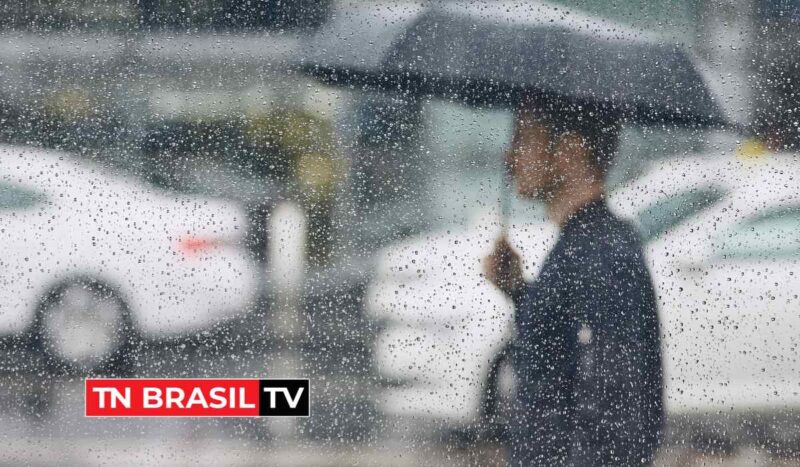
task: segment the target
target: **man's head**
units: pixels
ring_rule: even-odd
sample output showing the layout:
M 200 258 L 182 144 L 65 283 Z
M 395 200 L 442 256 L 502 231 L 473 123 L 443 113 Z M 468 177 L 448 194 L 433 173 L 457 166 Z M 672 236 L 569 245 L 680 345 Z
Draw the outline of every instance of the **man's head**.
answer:
M 506 162 L 510 168 L 518 190 L 522 196 L 546 200 L 565 187 L 582 184 L 602 183 L 617 149 L 619 130 L 619 120 L 598 107 L 559 102 L 529 99 L 516 110 L 513 140 L 506 156 Z

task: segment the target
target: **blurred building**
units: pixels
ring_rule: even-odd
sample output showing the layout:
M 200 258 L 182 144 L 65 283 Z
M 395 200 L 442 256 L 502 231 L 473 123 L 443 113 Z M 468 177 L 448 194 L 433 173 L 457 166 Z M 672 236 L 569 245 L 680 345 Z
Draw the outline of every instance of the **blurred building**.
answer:
M 296 144 L 289 138 L 267 141 L 271 136 L 253 134 L 279 131 L 264 127 L 265 118 L 280 124 L 282 111 L 300 113 L 309 90 L 286 70 L 285 59 L 291 56 L 299 36 L 321 25 L 329 11 L 327 0 L 304 0 L 285 2 L 274 0 L 237 1 L 185 0 L 51 0 L 39 2 L 5 2 L 0 8 L 0 84 L 0 117 L 3 121 L 0 138 L 9 142 L 37 145 L 80 152 L 166 188 L 204 192 L 237 199 L 253 206 L 253 212 L 265 211 L 260 205 L 284 196 L 292 174 L 287 173 L 299 160 L 298 149 L 278 146 Z M 264 238 L 254 242 L 253 250 L 262 256 Z M 307 129 L 313 122 L 302 122 Z

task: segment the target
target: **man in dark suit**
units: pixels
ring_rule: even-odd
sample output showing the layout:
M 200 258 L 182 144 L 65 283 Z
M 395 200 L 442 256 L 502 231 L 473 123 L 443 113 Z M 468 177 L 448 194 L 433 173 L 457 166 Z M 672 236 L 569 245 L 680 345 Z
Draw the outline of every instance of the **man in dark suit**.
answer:
M 512 354 L 518 384 L 508 457 L 511 465 L 639 465 L 652 463 L 663 429 L 662 376 L 656 297 L 636 229 L 610 212 L 604 196 L 604 178 L 617 147 L 620 121 L 613 114 L 595 106 L 531 98 L 517 110 L 513 141 L 505 159 L 519 195 L 545 202 L 549 218 L 561 228 L 558 240 L 546 259 L 537 278 L 532 283 L 523 282 L 520 258 L 504 236 L 496 242 L 494 253 L 484 260 L 486 277 L 508 295 L 514 302 L 517 335 Z

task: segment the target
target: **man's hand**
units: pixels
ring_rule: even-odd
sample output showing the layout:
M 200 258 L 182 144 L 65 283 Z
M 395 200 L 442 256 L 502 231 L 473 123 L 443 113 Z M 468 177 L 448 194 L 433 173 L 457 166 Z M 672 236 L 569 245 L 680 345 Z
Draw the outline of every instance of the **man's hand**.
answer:
M 506 294 L 510 296 L 521 287 L 524 285 L 521 264 L 521 258 L 512 248 L 506 237 L 502 236 L 495 244 L 494 250 L 492 254 L 483 259 L 484 272 L 488 280 L 495 285 Z

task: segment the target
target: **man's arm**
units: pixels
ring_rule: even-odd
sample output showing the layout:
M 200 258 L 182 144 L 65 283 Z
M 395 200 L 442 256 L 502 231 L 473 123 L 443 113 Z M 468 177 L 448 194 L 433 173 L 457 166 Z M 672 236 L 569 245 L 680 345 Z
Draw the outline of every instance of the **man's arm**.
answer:
M 516 310 L 521 309 L 526 298 L 528 294 L 529 289 L 531 285 L 529 283 L 522 281 L 520 285 L 510 291 L 509 296 L 513 303 Z
M 515 346 L 515 366 L 518 379 L 519 417 L 524 424 L 523 430 L 527 439 L 523 440 L 525 455 L 532 465 L 563 465 L 568 456 L 571 437 L 570 415 L 572 411 L 572 395 L 575 361 L 575 341 L 568 301 L 564 301 L 566 284 L 561 282 L 561 275 L 548 268 L 544 268 L 535 281 L 516 291 L 512 297 L 516 308 L 515 318 L 517 331 Z

